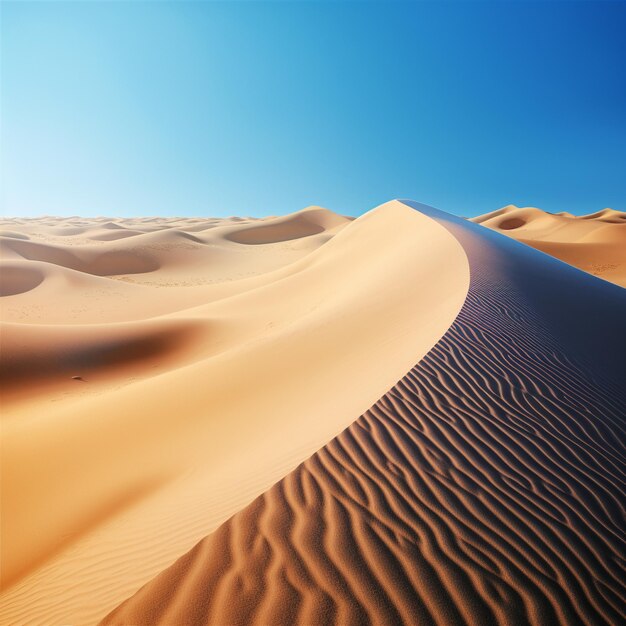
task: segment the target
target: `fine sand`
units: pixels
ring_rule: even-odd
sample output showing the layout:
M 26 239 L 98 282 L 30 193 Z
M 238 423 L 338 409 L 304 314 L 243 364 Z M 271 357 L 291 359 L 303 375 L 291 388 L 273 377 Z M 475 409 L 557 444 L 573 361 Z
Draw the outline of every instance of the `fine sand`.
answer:
M 620 624 L 626 617 L 624 521 L 626 373 L 626 291 L 491 231 L 409 201 L 405 206 L 429 217 L 458 241 L 469 259 L 470 289 L 459 315 L 435 347 L 347 429 L 176 561 L 104 619 L 102 624 L 369 624 Z M 371 352 L 364 358 L 378 360 L 378 354 Z
M 518 208 L 512 204 L 496 211 L 471 219 L 475 222 L 504 234 L 562 260 L 567 263 L 613 283 L 626 287 L 626 213 L 608 209 L 584 216 L 575 216 L 568 213 L 551 214 L 532 207 Z
M 462 244 L 439 222 L 394 200 L 353 221 L 316 206 L 285 217 L 258 220 L 45 218 L 1 221 L 0 251 L 2 380 L 2 575 L 0 624 L 93 624 L 174 561 L 339 434 L 401 379 L 444 335 L 462 307 L 469 289 L 470 269 Z M 185 623 L 183 616 L 166 620 L 169 624 Z

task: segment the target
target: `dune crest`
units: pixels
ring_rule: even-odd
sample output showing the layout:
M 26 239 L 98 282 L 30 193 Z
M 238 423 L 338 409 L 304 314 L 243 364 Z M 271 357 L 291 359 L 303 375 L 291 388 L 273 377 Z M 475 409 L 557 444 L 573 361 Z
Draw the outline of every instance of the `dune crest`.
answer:
M 22 323 L 7 320 L 2 330 L 15 363 L 26 363 L 17 372 L 25 393 L 4 402 L 2 456 L 3 584 L 13 583 L 3 592 L 0 622 L 37 624 L 94 623 L 144 583 L 339 433 L 399 380 L 443 335 L 463 305 L 469 284 L 469 270 L 464 250 L 443 226 L 398 202 L 390 202 L 353 221 L 314 208 L 280 220 L 280 239 L 290 222 L 313 221 L 325 231 L 272 243 L 244 245 L 228 241 L 233 232 L 265 221 L 225 220 L 205 230 L 196 228 L 189 238 L 184 219 L 167 223 L 169 227 L 117 241 L 88 245 L 80 238 L 94 230 L 92 221 L 80 226 L 79 243 L 49 243 L 81 259 L 144 241 L 137 250 L 158 263 L 153 286 L 97 276 L 48 261 L 10 258 L 10 262 L 33 263 L 51 273 L 42 285 L 24 294 L 3 299 L 18 311 L 20 297 L 40 306 L 54 293 L 52 282 L 70 281 L 64 293 L 71 300 L 71 281 L 77 281 L 73 307 L 87 306 L 84 297 L 102 288 L 101 300 L 115 299 L 132 319 L 110 323 L 106 309 L 100 322 L 91 308 L 87 323 L 42 323 L 32 315 Z M 201 271 L 208 254 L 229 260 L 239 253 L 241 266 L 261 264 L 268 271 L 204 286 L 163 286 L 180 272 Z M 63 351 L 62 367 L 46 367 L 55 353 Z M 137 354 L 133 362 L 123 357 L 129 347 Z M 26 231 L 40 238 L 41 223 Z M 166 300 L 170 312 L 154 315 Z M 16 376 L 14 367 L 4 375 Z
M 519 208 L 513 205 L 509 205 L 499 210 L 476 217 L 469 220 L 507 235 L 589 273 L 626 288 L 626 214 L 612 209 L 606 209 L 587 215 L 577 216 L 567 213 L 551 214 L 534 207 Z
M 626 292 L 489 231 L 418 204 L 406 202 L 443 223 L 461 242 L 470 260 L 471 286 L 462 311 L 441 340 L 406 376 L 347 429 L 123 603 L 100 623 L 104 625 L 209 624 L 473 624 L 614 624 L 622 622 L 625 608 L 623 518 L 626 396 L 622 382 L 626 377 L 625 344 L 614 332 L 626 316 Z

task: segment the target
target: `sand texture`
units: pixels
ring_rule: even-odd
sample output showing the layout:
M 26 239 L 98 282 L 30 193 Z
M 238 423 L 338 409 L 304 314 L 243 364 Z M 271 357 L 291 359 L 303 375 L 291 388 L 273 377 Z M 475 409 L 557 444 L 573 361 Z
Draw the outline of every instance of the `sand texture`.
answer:
M 315 206 L 285 217 L 256 220 L 46 218 L 2 221 L 0 247 L 2 382 L 2 575 L 0 624 L 94 624 L 199 541 L 274 485 L 358 418 L 406 374 L 444 335 L 463 306 L 470 284 L 470 268 L 464 247 L 442 224 L 395 200 L 352 220 Z
M 626 213 L 608 209 L 579 217 L 568 213 L 551 214 L 532 207 L 518 208 L 512 204 L 501 209 L 475 218 L 471 220 L 522 242 L 578 268 L 626 288 Z
M 459 315 L 432 350 L 350 426 L 148 583 L 102 621 L 106 625 L 137 624 L 469 624 L 480 626 L 491 624 L 620 624 L 626 617 L 624 554 L 624 506 L 626 392 L 625 291 L 508 238 L 409 201 L 406 205 L 437 221 L 461 244 L 470 264 L 470 288 Z

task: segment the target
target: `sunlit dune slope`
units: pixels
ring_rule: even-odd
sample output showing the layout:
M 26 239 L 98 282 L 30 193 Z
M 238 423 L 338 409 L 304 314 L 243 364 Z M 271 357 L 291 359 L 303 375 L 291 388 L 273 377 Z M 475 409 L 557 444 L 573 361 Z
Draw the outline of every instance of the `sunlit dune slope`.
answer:
M 469 258 L 471 279 L 469 293 L 459 316 L 435 347 L 397 384 L 342 433 L 192 549 L 105 618 L 101 624 L 425 624 L 441 625 L 532 624 L 616 624 L 624 622 L 626 603 L 623 520 L 625 466 L 626 350 L 623 322 L 626 317 L 626 292 L 496 233 L 415 203 L 406 204 L 436 219 L 458 239 Z
M 567 263 L 616 284 L 626 287 L 626 213 L 607 209 L 588 215 L 576 217 L 568 213 L 551 214 L 532 207 L 520 208 L 511 205 L 470 220 L 504 234 L 562 260 Z
M 22 292 L 3 297 L 3 348 L 2 533 L 3 586 L 0 622 L 10 624 L 91 624 L 344 429 L 398 381 L 444 334 L 463 304 L 469 284 L 469 269 L 463 248 L 443 226 L 398 202 L 390 202 L 353 221 L 317 208 L 270 220 L 216 222 L 205 228 L 201 221 L 46 220 L 2 225 L 29 238 L 4 237 L 2 263 L 44 276 L 36 286 L 21 278 Z M 101 242 L 103 231 L 118 233 L 124 228 L 141 233 Z M 97 232 L 96 244 L 85 241 Z

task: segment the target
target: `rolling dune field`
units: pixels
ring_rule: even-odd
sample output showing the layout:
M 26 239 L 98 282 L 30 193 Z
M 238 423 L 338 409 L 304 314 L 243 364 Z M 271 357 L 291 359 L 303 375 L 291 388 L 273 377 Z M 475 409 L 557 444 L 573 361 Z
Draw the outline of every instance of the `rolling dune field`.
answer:
M 0 224 L 2 435 L 2 571 L 0 624 L 81 625 L 466 624 L 618 624 L 626 619 L 624 504 L 626 469 L 626 291 L 623 287 L 624 217 L 612 210 L 582 218 L 509 207 L 468 222 L 419 203 L 393 200 L 353 220 L 315 206 L 279 218 L 63 219 L 4 220 Z

